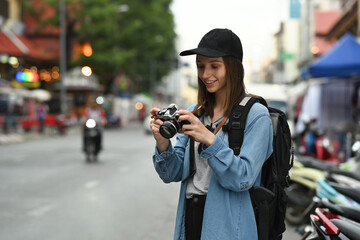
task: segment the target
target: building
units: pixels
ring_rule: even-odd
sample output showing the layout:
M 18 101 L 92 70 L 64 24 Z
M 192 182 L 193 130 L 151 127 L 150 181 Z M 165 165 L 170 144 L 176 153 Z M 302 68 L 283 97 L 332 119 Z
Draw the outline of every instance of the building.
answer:
M 48 105 L 50 114 L 58 114 L 61 112 L 60 103 L 61 97 L 60 90 L 63 85 L 66 90 L 66 96 L 67 110 L 66 115 L 79 117 L 82 114 L 88 98 L 102 90 L 99 86 L 96 76 L 87 77 L 83 76 L 77 78 L 73 78 L 80 75 L 76 71 L 81 72 L 77 69 L 69 69 L 67 75 L 64 74 L 65 83 L 60 86 L 61 74 L 59 66 L 60 54 L 60 28 L 43 20 L 50 19 L 58 16 L 57 10 L 40 0 L 32 0 L 28 1 L 18 0 L 0 0 L 0 74 L 1 82 L 6 83 L 7 90 L 2 92 L 1 98 L 6 109 L 0 113 L 0 125 L 4 125 L 2 120 L 15 105 L 21 105 L 27 109 L 22 110 L 27 113 L 21 116 L 22 118 L 35 119 L 37 114 L 28 109 L 36 109 L 36 101 L 41 100 L 46 100 Z M 83 46 L 78 43 L 71 30 L 75 29 L 79 22 L 69 17 L 66 24 L 67 28 L 66 51 L 67 60 L 73 59 L 82 53 Z M 37 89 L 42 89 L 51 93 L 51 99 L 39 99 L 32 96 L 31 91 Z M 41 8 L 41 12 L 35 10 Z
M 51 19 L 58 15 L 54 8 L 39 0 L 24 1 L 20 0 L 0 0 L 0 76 L 11 83 L 12 87 L 17 88 L 35 89 L 39 88 L 47 90 L 52 93 L 52 98 L 53 102 L 59 102 L 60 94 L 59 81 L 60 83 L 61 75 L 59 68 L 60 50 L 60 28 L 50 23 L 45 24 L 39 20 Z M 69 110 L 81 115 L 81 110 L 77 109 L 70 109 L 84 103 L 78 99 L 86 99 L 93 94 L 91 93 L 100 91 L 97 78 L 93 76 L 88 80 L 94 82 L 94 84 L 76 84 L 83 81 L 74 80 L 74 82 L 66 81 L 67 99 Z M 78 43 L 72 32 L 79 23 L 77 20 L 68 17 L 67 23 L 66 54 L 68 60 L 76 58 L 82 51 L 84 46 Z M 23 72 L 30 76 L 34 77 L 30 80 L 17 78 L 19 72 Z M 58 103 L 53 106 L 55 111 L 59 111 Z M 40 15 L 33 9 L 41 9 Z M 73 76 L 75 70 L 69 70 Z M 71 75 L 67 79 L 74 79 Z
M 326 52 L 345 34 L 349 32 L 356 36 L 360 37 L 360 32 L 358 10 L 358 0 L 307 0 L 303 1 L 297 0 L 287 0 L 288 8 L 288 18 L 281 23 L 278 32 L 274 34 L 276 46 L 274 46 L 276 54 L 272 61 L 267 60 L 267 64 L 263 68 L 263 72 L 265 76 L 266 82 L 284 83 L 285 84 L 294 83 L 301 80 L 301 69 L 314 61 L 320 56 Z

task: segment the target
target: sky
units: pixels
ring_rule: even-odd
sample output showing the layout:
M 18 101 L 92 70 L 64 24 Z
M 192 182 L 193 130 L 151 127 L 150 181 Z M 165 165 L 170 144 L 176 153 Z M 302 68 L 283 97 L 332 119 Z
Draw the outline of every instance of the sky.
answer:
M 270 54 L 273 48 L 274 37 L 273 36 L 280 28 L 280 23 L 284 18 L 284 14 L 286 13 L 288 0 L 192 0 L 174 0 L 171 8 L 175 17 L 175 30 L 178 36 L 177 43 L 177 48 L 178 52 L 197 47 L 200 40 L 207 32 L 214 28 L 228 28 L 238 35 L 242 42 L 244 55 L 244 65 L 251 63 L 255 69 L 259 67 L 263 59 Z M 195 61 L 195 57 L 182 57 L 180 60 L 191 63 Z

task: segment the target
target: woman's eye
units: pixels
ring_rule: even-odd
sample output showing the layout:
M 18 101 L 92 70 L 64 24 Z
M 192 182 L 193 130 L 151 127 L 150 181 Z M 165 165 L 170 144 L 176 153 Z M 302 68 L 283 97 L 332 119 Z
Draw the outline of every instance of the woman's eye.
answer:
M 217 69 L 219 67 L 216 65 L 212 65 L 213 70 L 214 69 Z
M 202 65 L 197 65 L 198 70 L 199 69 L 203 69 L 205 67 Z

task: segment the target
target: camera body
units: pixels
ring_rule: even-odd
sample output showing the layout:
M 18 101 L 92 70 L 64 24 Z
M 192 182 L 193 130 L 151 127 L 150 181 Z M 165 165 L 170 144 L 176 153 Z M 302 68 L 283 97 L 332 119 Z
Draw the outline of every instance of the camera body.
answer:
M 179 122 L 178 120 L 180 116 L 177 112 L 178 112 L 178 108 L 175 104 L 171 104 L 167 107 L 162 109 L 157 113 L 155 117 L 163 121 L 163 124 L 161 125 L 159 130 L 161 135 L 165 138 L 169 139 L 173 137 L 175 134 L 181 130 L 183 125 L 185 124 L 189 124 L 189 122 L 187 121 L 183 121 Z

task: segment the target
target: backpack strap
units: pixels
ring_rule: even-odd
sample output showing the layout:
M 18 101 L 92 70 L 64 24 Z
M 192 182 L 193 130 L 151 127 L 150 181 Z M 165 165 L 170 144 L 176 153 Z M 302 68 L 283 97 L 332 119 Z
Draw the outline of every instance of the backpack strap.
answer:
M 250 110 L 252 106 L 255 102 L 259 102 L 267 107 L 266 101 L 261 97 L 245 97 L 240 103 L 239 105 L 233 107 L 230 115 L 229 122 L 226 126 L 222 126 L 224 131 L 228 131 L 229 141 L 229 147 L 233 149 L 235 155 L 239 155 L 243 141 L 247 117 Z M 268 224 L 269 220 L 269 206 L 268 201 L 274 197 L 273 193 L 265 188 L 261 187 L 252 187 L 250 190 L 251 199 L 254 207 L 254 202 L 258 212 L 259 213 L 257 221 L 258 235 L 258 239 L 263 240 L 268 240 L 269 229 Z
M 247 116 L 250 109 L 255 102 L 259 101 L 259 99 L 254 97 L 245 97 L 240 103 L 239 105 L 234 106 L 230 114 L 229 120 L 228 124 L 223 126 L 223 131 L 227 131 L 229 136 L 229 147 L 233 150 L 235 155 L 239 155 L 243 141 L 244 135 L 244 131 L 245 129 Z

